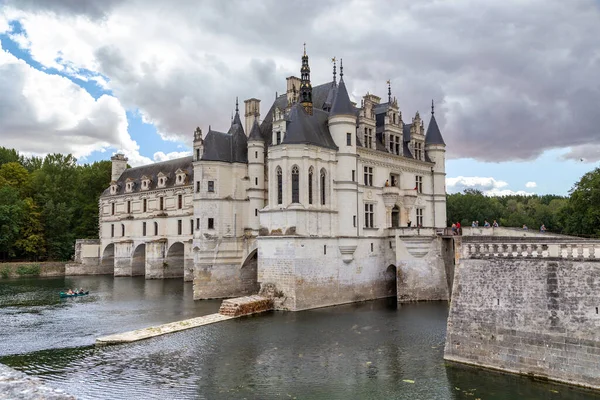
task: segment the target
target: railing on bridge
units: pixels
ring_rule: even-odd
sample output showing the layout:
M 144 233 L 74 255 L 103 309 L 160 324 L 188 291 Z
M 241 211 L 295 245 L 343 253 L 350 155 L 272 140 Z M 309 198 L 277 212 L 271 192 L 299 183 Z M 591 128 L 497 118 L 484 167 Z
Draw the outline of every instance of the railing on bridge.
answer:
M 451 228 L 420 227 L 395 227 L 390 229 L 395 236 L 447 236 L 452 235 Z
M 473 241 L 474 238 L 464 238 L 461 245 L 462 249 L 461 254 L 461 258 L 465 259 L 482 258 L 551 258 L 570 259 L 589 260 L 600 260 L 600 240 L 570 239 L 549 238 L 545 240 L 538 238 L 536 239 L 512 238 L 478 238 L 479 240 Z

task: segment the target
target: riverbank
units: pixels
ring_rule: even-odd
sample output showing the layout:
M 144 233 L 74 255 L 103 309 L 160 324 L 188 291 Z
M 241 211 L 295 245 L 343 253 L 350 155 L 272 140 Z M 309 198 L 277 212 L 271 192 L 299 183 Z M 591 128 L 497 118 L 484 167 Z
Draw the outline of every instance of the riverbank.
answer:
M 2 364 L 0 364 L 0 398 L 19 400 L 74 400 L 75 397 L 65 393 L 63 390 L 49 387 L 38 378 L 32 377 Z
M 65 268 L 66 262 L 10 262 L 0 263 L 0 280 L 3 279 L 23 277 L 32 277 L 36 276 L 45 277 L 52 277 L 65 276 Z

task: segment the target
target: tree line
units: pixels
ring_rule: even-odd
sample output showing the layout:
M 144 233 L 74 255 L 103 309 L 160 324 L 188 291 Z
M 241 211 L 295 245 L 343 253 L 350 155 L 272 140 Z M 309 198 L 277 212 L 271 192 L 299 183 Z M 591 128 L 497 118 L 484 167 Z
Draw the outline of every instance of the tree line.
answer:
M 461 193 L 447 194 L 447 212 L 448 224 L 460 222 L 462 226 L 471 226 L 473 221 L 479 221 L 479 226 L 483 226 L 485 219 L 491 224 L 494 219 L 502 226 L 511 227 L 521 227 L 525 225 L 530 229 L 539 229 L 543 223 L 547 230 L 557 233 L 594 238 L 600 237 L 600 167 L 585 174 L 579 181 L 575 183 L 568 196 L 546 195 L 534 195 L 530 196 L 514 195 L 498 197 L 485 196 L 481 191 L 468 189 Z
M 0 147 L 0 260 L 69 260 L 74 252 L 74 243 L 77 238 L 98 238 L 98 200 L 101 193 L 110 185 L 111 171 L 111 161 L 102 161 L 79 166 L 72 155 L 50 154 L 45 157 L 26 157 L 20 154 L 16 150 Z

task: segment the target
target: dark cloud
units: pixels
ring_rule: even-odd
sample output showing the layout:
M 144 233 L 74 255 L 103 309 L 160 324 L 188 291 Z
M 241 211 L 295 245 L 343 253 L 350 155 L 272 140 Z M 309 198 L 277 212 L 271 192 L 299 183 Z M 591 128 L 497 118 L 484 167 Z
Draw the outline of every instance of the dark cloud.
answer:
M 226 128 L 235 97 L 261 97 L 264 116 L 276 92 L 285 91 L 285 76 L 298 75 L 303 42 L 307 42 L 314 85 L 331 80 L 331 56 L 344 59 L 345 79 L 350 91 L 357 97 L 369 91 L 387 99 L 386 79 L 392 79 L 393 95 L 398 98 L 405 122 L 418 110 L 426 116 L 432 98 L 437 102 L 436 116 L 447 144 L 450 157 L 470 157 L 485 161 L 532 160 L 547 149 L 573 147 L 573 152 L 566 156 L 597 160 L 600 143 L 600 53 L 596 43 L 600 33 L 600 14 L 598 3 L 591 0 L 560 1 L 554 0 L 479 2 L 405 1 L 401 2 L 321 1 L 284 2 L 272 0 L 255 2 L 239 1 L 178 1 L 176 6 L 167 7 L 163 1 L 142 0 L 99 2 L 25 0 L 9 4 L 30 9 L 36 4 L 63 15 L 81 14 L 109 19 L 115 15 L 145 22 L 131 29 L 132 37 L 114 40 L 95 49 L 98 70 L 110 79 L 111 88 L 126 107 L 140 110 L 164 134 L 189 139 L 189 134 L 196 125 Z M 168 44 L 174 51 L 150 60 L 134 51 L 150 41 Z M 164 68 L 165 59 L 173 64 Z
M 91 19 L 102 19 L 112 11 L 114 7 L 126 2 L 126 0 L 104 0 L 100 1 L 94 0 L 5 0 L 5 4 L 25 11 L 38 12 L 52 12 L 58 14 L 80 15 L 85 16 Z

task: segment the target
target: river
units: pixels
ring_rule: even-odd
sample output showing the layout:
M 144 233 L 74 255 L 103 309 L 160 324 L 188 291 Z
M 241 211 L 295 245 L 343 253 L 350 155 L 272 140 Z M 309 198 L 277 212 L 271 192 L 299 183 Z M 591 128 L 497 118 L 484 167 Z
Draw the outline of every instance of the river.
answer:
M 443 352 L 448 308 L 445 302 L 420 303 L 397 306 L 394 301 L 381 300 L 293 313 L 274 312 L 222 322 L 131 344 L 94 347 L 95 337 L 213 313 L 219 309 L 220 301 L 192 301 L 192 284 L 177 279 L 147 281 L 142 278 L 117 278 L 101 276 L 57 278 L 0 280 L 0 362 L 41 379 L 82 399 L 409 399 L 413 400 L 452 399 L 510 400 L 517 399 L 562 399 L 577 400 L 600 399 L 600 394 L 579 389 L 486 370 L 444 363 Z M 58 291 L 69 287 L 83 287 L 91 292 L 89 296 L 59 300 Z

